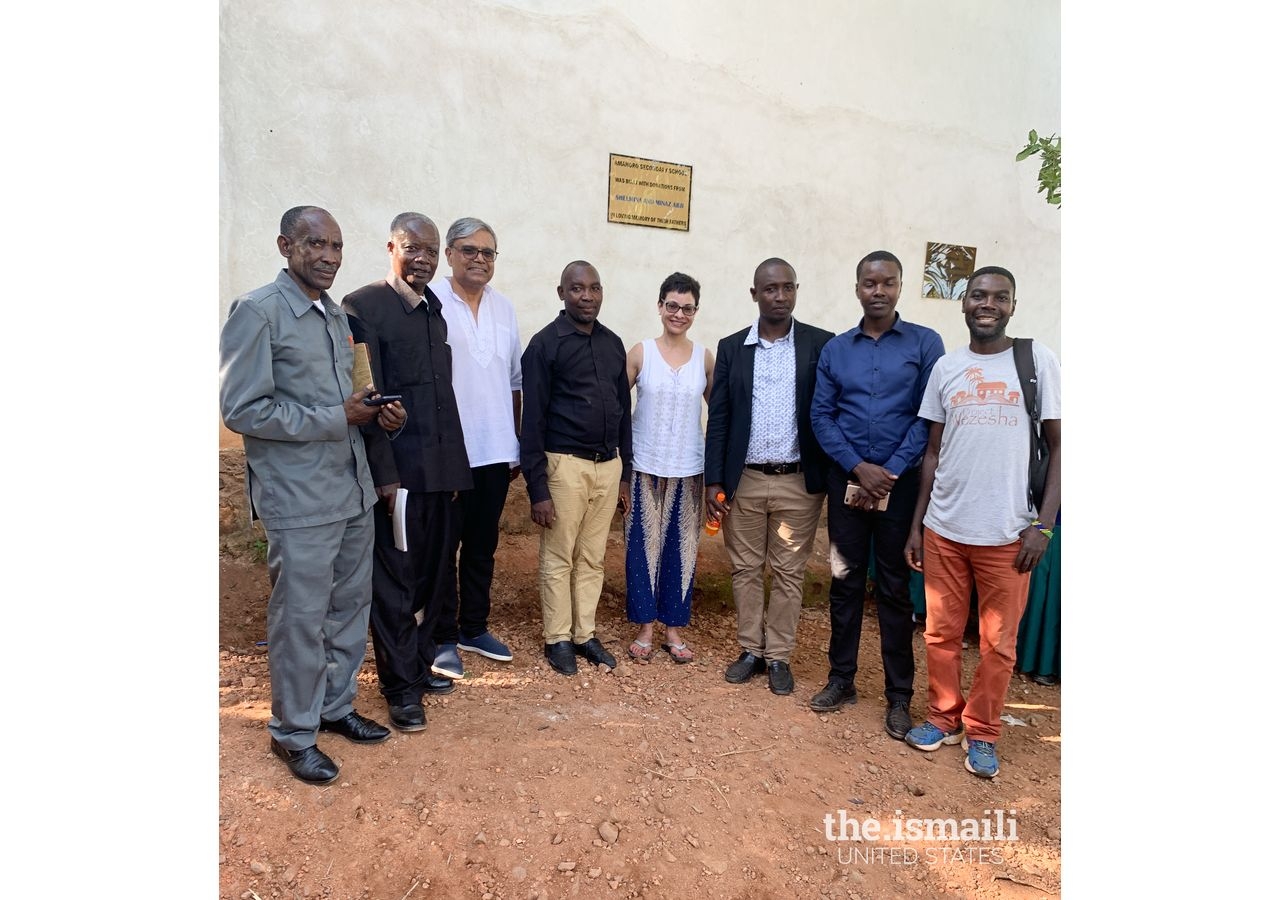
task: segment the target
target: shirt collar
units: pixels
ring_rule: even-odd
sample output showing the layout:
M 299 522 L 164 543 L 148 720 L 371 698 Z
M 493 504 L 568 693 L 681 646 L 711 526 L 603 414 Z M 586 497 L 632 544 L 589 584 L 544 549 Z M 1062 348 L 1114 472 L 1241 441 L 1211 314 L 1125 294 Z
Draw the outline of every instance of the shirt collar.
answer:
M 564 337 L 577 333 L 587 337 L 591 337 L 598 333 L 609 334 L 609 329 L 596 319 L 591 333 L 581 332 L 563 308 L 554 323 L 557 336 Z
M 386 278 L 386 283 L 397 293 L 405 307 L 405 312 L 412 312 L 425 300 L 430 308 L 439 309 L 439 302 L 428 287 L 422 295 L 418 295 L 414 288 L 392 271 Z
M 886 332 L 895 331 L 901 333 L 899 326 L 902 322 L 901 315 L 895 311 L 895 317 L 893 322 Z M 858 321 L 858 323 L 851 331 L 852 336 L 856 337 L 863 334 L 862 327 L 865 317 Z
M 441 304 L 453 303 L 466 309 L 471 316 L 469 303 L 457 293 L 453 286 L 452 280 L 447 277 L 441 281 L 433 282 L 429 289 L 437 298 Z M 483 316 L 487 315 L 486 309 L 491 309 L 493 304 L 489 302 L 493 290 L 490 284 L 486 284 L 483 288 L 476 316 Z
M 446 277 L 434 283 L 429 288 L 440 298 L 449 297 L 460 303 L 467 303 L 454 288 L 452 278 Z M 490 297 L 492 290 L 491 284 L 484 284 L 481 294 L 481 304 Z
M 751 345 L 763 343 L 758 331 L 759 318 L 752 323 L 743 345 Z M 788 342 L 792 340 L 795 329 L 795 319 L 792 318 L 790 327 L 786 335 L 771 342 L 769 346 L 782 342 Z
M 299 317 L 314 309 L 314 301 L 303 293 L 301 289 L 290 275 L 287 269 L 282 269 L 275 280 L 275 284 L 288 303 L 295 317 Z M 338 309 L 325 290 L 321 292 L 319 297 L 329 315 L 338 315 Z

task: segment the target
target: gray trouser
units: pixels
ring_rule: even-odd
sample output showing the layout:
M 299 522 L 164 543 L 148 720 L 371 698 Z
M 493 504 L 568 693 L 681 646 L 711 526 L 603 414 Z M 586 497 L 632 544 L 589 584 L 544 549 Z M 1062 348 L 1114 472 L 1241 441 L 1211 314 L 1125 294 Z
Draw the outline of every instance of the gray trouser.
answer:
M 284 747 L 295 750 L 314 745 L 320 720 L 338 720 L 352 711 L 357 687 L 356 677 L 365 654 L 371 593 L 373 510 L 367 510 L 353 518 L 318 526 L 268 530 L 268 568 L 272 587 L 267 616 L 267 634 L 272 697 L 271 735 Z

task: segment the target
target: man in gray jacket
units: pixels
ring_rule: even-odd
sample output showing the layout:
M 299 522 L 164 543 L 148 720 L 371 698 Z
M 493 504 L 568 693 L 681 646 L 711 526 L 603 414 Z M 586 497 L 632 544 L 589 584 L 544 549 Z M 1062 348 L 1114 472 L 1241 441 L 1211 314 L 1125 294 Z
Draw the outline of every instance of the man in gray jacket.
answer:
M 272 588 L 267 617 L 272 706 L 270 747 L 299 780 L 322 785 L 338 778 L 338 765 L 316 746 L 316 731 L 332 731 L 356 743 L 377 743 L 389 738 L 389 730 L 355 712 L 356 676 L 364 655 L 371 596 L 374 489 L 359 427 L 378 418 L 381 426 L 393 430 L 405 420 L 399 404 L 381 407 L 364 404 L 372 386 L 352 390 L 354 347 L 347 317 L 327 294 L 342 261 L 342 234 L 334 218 L 324 209 L 309 206 L 292 208 L 282 217 L 277 246 L 288 265 L 273 282 L 233 301 L 220 340 L 220 408 L 227 427 L 244 436 L 247 480 L 252 514 L 261 520 L 268 537 L 268 567 Z

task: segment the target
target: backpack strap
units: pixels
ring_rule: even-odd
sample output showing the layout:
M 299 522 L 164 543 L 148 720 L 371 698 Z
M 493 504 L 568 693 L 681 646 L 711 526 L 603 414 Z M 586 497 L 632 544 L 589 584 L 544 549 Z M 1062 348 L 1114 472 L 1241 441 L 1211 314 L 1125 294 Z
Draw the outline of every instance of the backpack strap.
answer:
M 1040 419 L 1038 385 L 1032 350 L 1032 338 L 1013 338 L 1013 353 L 1016 371 L 1021 383 L 1025 407 L 1031 419 L 1033 431 L 1037 432 Z
M 1034 364 L 1031 338 L 1013 338 L 1013 354 L 1016 371 L 1022 388 L 1024 403 L 1029 419 L 1032 465 L 1034 465 L 1040 434 L 1040 411 L 1037 376 Z M 1028 509 L 1035 509 L 1033 492 L 1029 483 L 1028 488 Z

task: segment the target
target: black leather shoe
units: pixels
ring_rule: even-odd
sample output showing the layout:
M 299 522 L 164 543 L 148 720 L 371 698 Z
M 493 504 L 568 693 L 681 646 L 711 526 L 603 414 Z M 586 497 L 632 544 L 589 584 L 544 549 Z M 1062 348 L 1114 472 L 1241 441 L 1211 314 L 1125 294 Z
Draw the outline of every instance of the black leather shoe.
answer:
M 737 684 L 744 683 L 756 675 L 766 671 L 766 662 L 763 657 L 758 657 L 748 651 L 744 651 L 735 662 L 729 665 L 724 676 L 726 681 Z
M 907 733 L 913 727 L 909 709 L 909 701 L 900 699 L 890 701 L 885 721 L 885 731 L 896 740 L 904 740 Z
M 387 740 L 391 734 L 390 730 L 376 722 L 353 711 L 341 719 L 329 722 L 322 720 L 319 727 L 320 732 L 329 732 L 338 734 L 355 743 L 364 744 L 376 744 Z
M 851 684 L 846 684 L 836 679 L 831 679 L 824 688 L 812 698 L 809 705 L 812 710 L 823 712 L 835 711 L 845 704 L 853 704 L 857 702 L 857 695 L 855 687 Z
M 392 725 L 401 731 L 410 732 L 425 730 L 427 726 L 426 721 L 425 711 L 421 703 L 416 703 L 400 706 L 389 706 L 389 717 Z
M 304 782 L 315 785 L 329 784 L 338 778 L 339 770 L 337 765 L 315 745 L 299 750 L 289 750 L 272 738 L 270 744 L 272 752 L 284 762 L 295 777 Z
M 437 676 L 433 674 L 428 676 L 427 682 L 424 690 L 426 694 L 439 695 L 448 694 L 454 691 L 455 687 L 455 680 L 445 677 Z
M 571 642 L 566 640 L 544 645 L 544 653 L 551 667 L 562 675 L 572 676 L 578 673 L 574 647 Z
M 602 664 L 607 666 L 611 669 L 616 667 L 618 660 L 605 650 L 598 639 L 594 637 L 581 644 L 573 643 L 573 652 L 577 655 L 583 657 L 593 664 L 598 665 Z
M 775 695 L 790 695 L 794 689 L 794 680 L 790 670 L 789 663 L 779 660 L 768 661 L 768 676 L 769 688 Z

